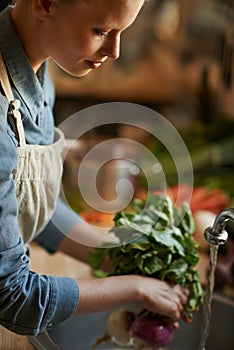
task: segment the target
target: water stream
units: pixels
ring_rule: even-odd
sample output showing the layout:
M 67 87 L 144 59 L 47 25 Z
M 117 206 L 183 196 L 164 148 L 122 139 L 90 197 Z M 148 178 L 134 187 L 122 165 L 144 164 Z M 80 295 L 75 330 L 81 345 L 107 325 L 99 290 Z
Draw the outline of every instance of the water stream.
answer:
M 217 261 L 218 245 L 215 245 L 211 244 L 210 247 L 210 263 L 208 273 L 208 279 L 205 294 L 203 308 L 203 322 L 201 338 L 200 343 L 199 350 L 205 350 L 206 341 L 208 337 L 210 329 L 211 323 L 211 314 L 212 298 L 215 281 L 215 270 Z

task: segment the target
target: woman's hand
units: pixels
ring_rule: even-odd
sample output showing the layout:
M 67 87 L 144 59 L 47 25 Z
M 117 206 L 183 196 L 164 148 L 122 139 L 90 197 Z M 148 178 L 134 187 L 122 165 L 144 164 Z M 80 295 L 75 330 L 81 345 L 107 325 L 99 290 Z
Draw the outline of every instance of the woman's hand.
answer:
M 187 290 L 178 285 L 171 285 L 163 281 L 152 278 L 133 275 L 127 275 L 125 276 L 114 276 L 100 279 L 82 280 L 78 281 L 80 293 L 80 297 L 76 315 L 85 313 L 101 311 L 107 310 L 116 307 L 122 306 L 127 303 L 136 302 L 143 308 L 170 318 L 174 323 L 185 316 L 184 308 L 187 302 L 188 292 Z
M 140 298 L 140 303 L 142 307 L 151 311 L 168 317 L 175 321 L 185 318 L 185 310 L 184 308 L 187 302 L 188 290 L 184 289 L 179 285 L 171 285 L 164 281 L 158 280 L 153 278 L 145 277 L 138 277 L 139 288 Z

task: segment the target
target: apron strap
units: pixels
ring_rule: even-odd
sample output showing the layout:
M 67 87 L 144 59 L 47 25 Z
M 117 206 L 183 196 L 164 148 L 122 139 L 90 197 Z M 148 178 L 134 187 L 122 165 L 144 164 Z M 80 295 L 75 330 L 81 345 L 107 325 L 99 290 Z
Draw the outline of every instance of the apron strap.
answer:
M 11 126 L 12 126 L 20 146 L 26 145 L 25 136 L 23 125 L 20 112 L 19 110 L 20 106 L 20 100 L 14 98 L 13 94 L 9 80 L 6 68 L 1 51 L 0 52 L 0 82 L 2 86 L 4 92 L 8 100 L 9 104 L 8 116 Z

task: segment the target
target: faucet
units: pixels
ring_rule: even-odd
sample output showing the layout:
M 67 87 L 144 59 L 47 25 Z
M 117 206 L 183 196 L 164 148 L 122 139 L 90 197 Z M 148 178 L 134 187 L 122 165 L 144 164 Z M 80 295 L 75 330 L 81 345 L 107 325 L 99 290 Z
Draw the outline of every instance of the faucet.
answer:
M 209 227 L 205 230 L 204 235 L 205 239 L 211 244 L 216 245 L 221 245 L 225 244 L 228 238 L 228 234 L 225 229 L 225 224 L 226 226 L 227 221 L 231 220 L 234 221 L 234 208 L 227 208 L 221 211 L 220 211 L 216 217 L 212 227 Z

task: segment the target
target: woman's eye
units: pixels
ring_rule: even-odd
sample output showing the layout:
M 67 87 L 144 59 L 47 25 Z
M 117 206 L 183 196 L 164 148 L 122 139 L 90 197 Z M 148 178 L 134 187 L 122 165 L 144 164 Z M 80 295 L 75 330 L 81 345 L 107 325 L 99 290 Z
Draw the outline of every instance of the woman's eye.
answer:
M 100 37 L 104 37 L 108 36 L 108 33 L 106 32 L 104 32 L 98 29 L 94 29 L 94 34 Z

